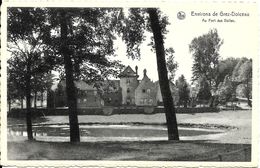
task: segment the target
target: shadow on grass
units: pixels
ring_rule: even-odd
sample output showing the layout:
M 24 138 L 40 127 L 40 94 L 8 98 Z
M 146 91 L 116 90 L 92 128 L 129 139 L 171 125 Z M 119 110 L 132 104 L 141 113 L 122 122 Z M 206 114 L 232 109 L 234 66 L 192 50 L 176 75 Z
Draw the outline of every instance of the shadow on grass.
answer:
M 251 160 L 251 145 L 247 144 L 231 144 L 209 143 L 206 141 L 200 140 L 196 141 L 140 141 L 132 142 L 134 141 L 118 142 L 83 142 L 75 144 L 72 144 L 68 142 L 42 142 L 38 141 L 8 142 L 8 159 L 13 160 L 129 160 L 136 161 L 134 160 L 151 161 L 240 161 L 242 162 Z

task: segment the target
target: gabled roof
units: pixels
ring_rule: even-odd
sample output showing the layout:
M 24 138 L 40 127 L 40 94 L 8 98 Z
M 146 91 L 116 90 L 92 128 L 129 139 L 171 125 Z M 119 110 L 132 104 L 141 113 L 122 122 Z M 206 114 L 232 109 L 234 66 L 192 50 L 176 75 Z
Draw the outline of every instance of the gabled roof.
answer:
M 75 87 L 80 90 L 93 90 L 93 91 L 98 89 L 94 87 L 94 84 L 88 84 L 85 82 L 81 80 L 77 80 L 79 81 L 74 81 Z M 66 87 L 66 82 L 65 80 L 61 80 L 59 84 L 64 88 Z
M 117 76 L 120 77 L 138 77 L 138 76 L 134 70 L 129 66 L 127 66 L 124 71 L 123 71 Z

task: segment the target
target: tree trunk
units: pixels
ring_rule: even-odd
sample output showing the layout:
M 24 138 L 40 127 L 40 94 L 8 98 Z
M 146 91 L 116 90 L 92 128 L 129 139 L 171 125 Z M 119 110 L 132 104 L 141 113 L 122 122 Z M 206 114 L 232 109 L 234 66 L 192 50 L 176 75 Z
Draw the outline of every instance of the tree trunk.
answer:
M 11 99 L 9 99 L 8 102 L 8 111 L 10 114 L 11 110 Z
M 66 89 L 68 106 L 69 114 L 70 134 L 70 142 L 80 142 L 80 137 L 78 121 L 77 110 L 76 90 L 74 85 L 73 68 L 71 57 L 67 42 L 68 26 L 68 20 L 66 12 L 63 9 L 61 12 L 61 20 L 60 24 L 61 28 L 61 53 L 64 58 L 65 67 L 66 83 Z
M 37 92 L 35 90 L 34 95 L 34 107 L 36 110 L 37 106 Z
M 30 62 L 30 60 L 28 60 L 27 66 L 26 83 L 26 118 L 27 132 L 27 136 L 29 141 L 33 140 L 32 128 L 31 113 L 31 76 L 30 65 L 31 67 Z
M 23 97 L 21 97 L 21 109 L 23 109 Z
M 44 95 L 43 91 L 41 91 L 41 107 L 43 107 L 43 103 Z
M 166 65 L 165 56 L 165 52 L 163 38 L 160 25 L 158 16 L 157 9 L 153 8 L 149 8 L 148 11 L 149 15 L 154 38 L 155 46 L 156 51 L 157 65 L 159 80 L 160 87 L 163 101 L 165 112 L 167 124 L 168 134 L 168 139 L 171 140 L 179 140 L 179 136 L 178 132 L 177 121 L 175 112 L 175 108 L 173 103 L 173 99 L 171 93 L 169 85 L 168 75 Z
M 250 97 L 247 97 L 248 104 L 251 108 L 252 107 L 252 103 L 250 99 Z

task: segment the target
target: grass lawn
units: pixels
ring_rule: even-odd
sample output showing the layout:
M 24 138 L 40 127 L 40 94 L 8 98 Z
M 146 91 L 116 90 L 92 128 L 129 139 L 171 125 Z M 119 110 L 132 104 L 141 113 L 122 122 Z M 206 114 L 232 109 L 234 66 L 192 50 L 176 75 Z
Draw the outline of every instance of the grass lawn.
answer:
M 251 148 L 250 145 L 240 144 L 225 144 L 205 143 L 201 141 L 180 141 L 176 142 L 172 141 L 160 141 L 138 142 L 97 142 L 93 143 L 89 142 L 76 144 L 65 143 L 35 142 L 28 143 L 30 142 L 13 142 L 8 143 L 8 159 L 13 160 L 135 160 L 166 161 L 250 161 Z

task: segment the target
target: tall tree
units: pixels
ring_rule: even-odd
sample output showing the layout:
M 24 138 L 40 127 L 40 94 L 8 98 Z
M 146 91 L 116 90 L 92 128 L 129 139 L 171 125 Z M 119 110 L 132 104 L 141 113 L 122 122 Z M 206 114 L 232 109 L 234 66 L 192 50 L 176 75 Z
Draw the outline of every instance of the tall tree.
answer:
M 199 78 L 204 76 L 209 83 L 210 89 L 212 89 L 216 88 L 216 82 L 215 77 L 217 70 L 217 66 L 219 62 L 219 50 L 222 44 L 223 44 L 223 40 L 220 38 L 216 29 L 211 29 L 207 34 L 203 34 L 202 36 L 197 37 L 192 40 L 189 46 L 190 52 L 192 53 L 194 60 L 192 69 L 193 75 L 192 80 L 194 81 L 199 79 Z
M 210 89 L 210 87 L 209 82 L 208 82 L 206 77 L 204 76 L 205 77 L 200 77 L 199 80 L 199 91 L 197 95 L 197 97 L 201 102 L 202 100 L 204 104 L 206 102 L 208 103 L 212 95 Z
M 179 135 L 177 125 L 177 121 L 175 112 L 175 108 L 173 102 L 169 85 L 168 73 L 167 68 L 164 44 L 164 36 L 167 32 L 166 27 L 169 23 L 167 17 L 163 16 L 162 12 L 155 8 L 130 8 L 128 12 L 128 17 L 124 17 L 122 10 L 118 12 L 118 20 L 119 24 L 117 24 L 119 32 L 126 43 L 127 47 L 127 53 L 128 57 L 135 59 L 140 59 L 140 45 L 145 38 L 144 33 L 146 31 L 152 32 L 151 43 L 152 49 L 156 54 L 158 75 L 159 77 L 159 82 L 162 96 L 164 105 L 167 124 L 168 136 L 168 140 L 179 140 Z
M 64 59 L 64 65 L 66 77 L 66 87 L 67 99 L 69 111 L 70 134 L 70 141 L 73 142 L 79 142 L 80 140 L 80 135 L 78 122 L 77 109 L 77 105 L 76 90 L 74 85 L 73 68 L 71 56 L 69 48 L 68 40 L 67 36 L 68 36 L 69 17 L 65 8 L 60 11 L 60 28 L 61 32 L 60 45 L 60 52 Z
M 122 67 L 121 63 L 113 58 L 114 56 L 113 40 L 115 39 L 113 32 L 114 19 L 116 18 L 113 13 L 112 9 L 100 8 L 66 8 L 62 9 L 54 8 L 49 8 L 50 23 L 56 33 L 56 35 L 49 34 L 50 38 L 46 43 L 49 43 L 54 49 L 58 51 L 58 56 L 60 56 L 60 66 L 59 70 L 61 74 L 66 80 L 66 88 L 67 102 L 69 110 L 70 136 L 70 142 L 79 142 L 80 138 L 77 114 L 77 93 L 74 84 L 74 80 L 83 80 L 88 83 L 95 83 L 95 87 L 100 88 L 101 81 L 111 76 L 116 76 Z
M 26 100 L 26 118 L 27 132 L 28 140 L 33 140 L 32 130 L 31 111 L 31 105 L 32 77 L 41 74 L 47 73 L 51 68 L 53 64 L 52 55 L 51 50 L 50 52 L 49 47 L 42 43 L 42 39 L 45 35 L 43 30 L 50 29 L 46 23 L 46 16 L 43 10 L 35 8 L 8 8 L 8 49 L 11 54 L 11 57 L 8 61 L 8 68 L 11 73 L 16 75 L 15 80 L 20 80 L 23 84 L 25 92 Z
M 179 95 L 179 104 L 181 104 L 185 107 L 187 107 L 187 106 L 189 99 L 190 90 L 188 86 L 188 84 L 184 76 L 185 75 L 181 75 L 178 79 L 177 81 L 176 79 L 176 85 L 178 89 Z
M 152 29 L 155 46 L 157 62 L 157 67 L 159 79 L 159 82 L 161 90 L 164 105 L 166 117 L 168 132 L 168 139 L 171 140 L 179 140 L 179 135 L 177 125 L 177 121 L 175 112 L 175 108 L 173 102 L 169 85 L 169 80 L 167 74 L 167 68 L 165 59 L 165 55 L 164 42 L 162 32 L 162 28 L 160 24 L 157 9 L 153 8 L 149 8 L 148 11 L 150 19 L 151 29 Z

